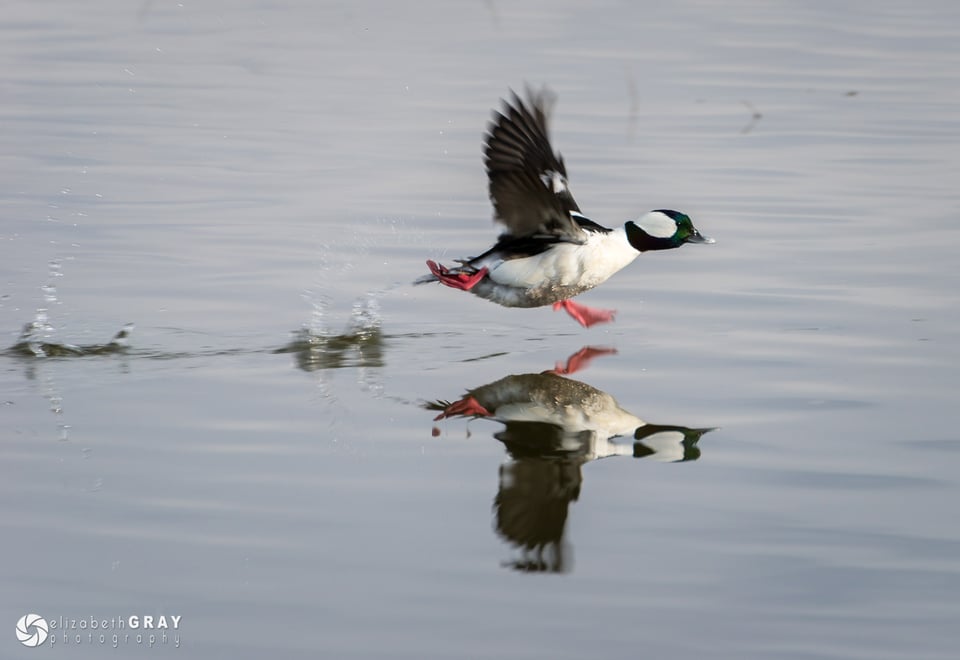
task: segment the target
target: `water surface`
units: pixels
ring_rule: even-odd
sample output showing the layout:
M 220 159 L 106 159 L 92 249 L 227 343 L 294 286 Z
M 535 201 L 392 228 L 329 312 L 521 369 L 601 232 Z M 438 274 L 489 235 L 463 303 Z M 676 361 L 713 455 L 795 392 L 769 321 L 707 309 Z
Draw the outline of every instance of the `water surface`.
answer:
M 953 658 L 957 643 L 960 537 L 953 510 L 960 491 L 957 393 L 959 325 L 955 172 L 960 171 L 960 12 L 950 3 L 765 4 L 508 3 L 281 3 L 101 2 L 85 7 L 55 0 L 9 3 L 1 27 L 0 326 L 10 347 L 33 322 L 33 347 L 75 346 L 80 352 L 23 348 L 0 355 L 3 559 L 3 658 L 43 653 L 69 657 L 388 657 Z M 684 209 L 717 244 L 645 256 L 582 302 L 620 310 L 615 324 L 585 330 L 550 309 L 508 310 L 441 287 L 408 287 L 428 258 L 449 260 L 481 251 L 494 237 L 479 148 L 496 100 L 524 83 L 549 83 L 559 96 L 552 129 L 578 200 L 589 217 L 612 226 L 654 207 Z M 586 348 L 603 353 L 568 377 L 581 401 L 610 399 L 644 423 L 712 432 L 650 440 L 581 426 L 547 429 L 441 411 L 493 382 L 537 382 Z M 179 645 L 67 640 L 41 651 L 22 647 L 11 629 L 29 611 L 49 619 L 179 615 Z M 123 348 L 107 348 L 127 323 L 135 324 Z

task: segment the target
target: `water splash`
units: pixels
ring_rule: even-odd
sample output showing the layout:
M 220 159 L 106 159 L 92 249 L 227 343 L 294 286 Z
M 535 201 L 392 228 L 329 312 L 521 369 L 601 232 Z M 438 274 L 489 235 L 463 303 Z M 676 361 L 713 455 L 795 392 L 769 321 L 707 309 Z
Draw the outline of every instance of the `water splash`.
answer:
M 398 225 L 403 227 L 403 220 L 398 218 L 378 218 L 375 225 L 354 226 L 345 232 L 335 234 L 336 238 L 331 241 L 329 232 L 325 232 L 322 240 L 319 244 L 315 260 L 316 274 L 311 286 L 303 291 L 302 297 L 312 308 L 307 327 L 312 334 L 319 336 L 328 336 L 337 323 L 335 312 L 346 309 L 346 301 L 338 298 L 338 294 L 349 289 L 362 273 L 362 265 L 369 261 L 369 256 L 374 249 L 383 247 L 384 242 L 399 241 L 402 235 L 398 230 Z M 382 321 L 379 300 L 385 293 L 407 283 L 397 282 L 390 285 L 370 290 L 354 302 L 345 334 L 368 334 L 378 331 Z
M 370 292 L 354 302 L 349 326 L 347 330 L 347 334 L 370 335 L 378 332 L 382 324 L 382 320 L 378 292 Z
M 307 289 L 302 293 L 302 297 L 311 307 L 309 319 L 305 327 L 311 335 L 321 336 L 326 334 L 327 325 L 326 321 L 327 315 L 327 310 L 330 304 L 330 299 L 328 295 L 321 294 L 311 289 Z
M 346 332 L 342 334 L 330 334 L 318 335 L 313 333 L 306 327 L 294 333 L 291 342 L 273 352 L 278 354 L 289 353 L 294 355 L 297 366 L 305 371 L 313 371 L 353 367 L 383 367 L 383 337 L 379 329 L 370 329 L 363 332 Z
M 8 354 L 24 357 L 44 358 L 49 357 L 78 357 L 119 353 L 123 352 L 128 348 L 130 335 L 134 328 L 134 323 L 127 323 L 108 343 L 98 344 L 79 345 L 52 340 L 53 331 L 44 319 L 37 318 L 25 325 L 17 342 L 7 350 Z
M 40 287 L 43 297 L 43 306 L 37 307 L 33 321 L 25 326 L 21 336 L 21 341 L 27 340 L 27 346 L 32 354 L 38 357 L 46 356 L 43 346 L 54 342 L 56 330 L 50 320 L 50 309 L 60 303 L 57 295 L 56 278 L 63 277 L 62 262 L 58 259 L 52 259 L 48 264 L 48 282 Z
M 370 292 L 365 296 L 354 302 L 351 320 L 350 331 L 359 338 L 370 338 L 379 334 L 382 322 L 379 299 L 380 292 Z M 362 362 L 358 365 L 357 382 L 361 390 L 376 397 L 382 396 L 385 389 L 382 371 L 378 368 L 368 368 L 374 366 Z M 376 366 L 382 366 L 382 362 Z
M 129 345 L 129 338 L 135 326 L 133 323 L 126 323 L 123 327 L 111 340 L 108 345 L 114 347 L 117 351 L 127 348 Z

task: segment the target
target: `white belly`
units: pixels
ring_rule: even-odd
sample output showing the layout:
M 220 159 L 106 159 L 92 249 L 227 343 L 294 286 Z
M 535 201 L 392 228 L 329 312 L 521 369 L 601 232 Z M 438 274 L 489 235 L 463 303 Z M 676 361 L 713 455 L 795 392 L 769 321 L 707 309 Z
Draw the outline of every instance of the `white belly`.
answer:
M 490 266 L 489 278 L 497 284 L 528 290 L 537 290 L 545 287 L 587 290 L 600 284 L 634 260 L 639 253 L 629 245 L 622 229 L 607 233 L 590 234 L 585 244 L 559 243 L 542 253 L 529 257 L 504 260 Z

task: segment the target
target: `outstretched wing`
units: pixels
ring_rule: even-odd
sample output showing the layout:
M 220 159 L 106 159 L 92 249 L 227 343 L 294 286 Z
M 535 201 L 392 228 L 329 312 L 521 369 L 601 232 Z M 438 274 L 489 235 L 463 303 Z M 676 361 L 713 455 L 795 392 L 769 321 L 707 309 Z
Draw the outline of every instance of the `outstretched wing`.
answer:
M 543 235 L 579 242 L 583 240 L 583 232 L 570 213 L 580 211 L 567 186 L 566 172 L 562 157 L 554 152 L 549 141 L 547 124 L 550 107 L 555 97 L 546 89 L 535 93 L 528 88 L 526 103 L 511 91 L 511 101 L 505 101 L 503 111 L 495 113 L 488 131 L 484 154 L 489 183 L 489 193 L 495 209 L 495 219 L 506 226 L 507 234 L 516 237 Z

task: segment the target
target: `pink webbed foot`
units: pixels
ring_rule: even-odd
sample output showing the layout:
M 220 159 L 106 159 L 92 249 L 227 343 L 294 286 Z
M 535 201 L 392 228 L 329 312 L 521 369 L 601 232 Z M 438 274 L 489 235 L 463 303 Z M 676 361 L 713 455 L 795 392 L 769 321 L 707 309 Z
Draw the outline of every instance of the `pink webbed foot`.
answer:
M 546 372 L 561 375 L 569 375 L 586 368 L 594 358 L 606 355 L 616 355 L 618 351 L 614 348 L 586 346 L 568 358 L 565 365 L 558 362 L 553 370 Z
M 442 265 L 428 259 L 426 263 L 432 274 L 437 277 L 440 283 L 453 288 L 467 291 L 471 290 L 474 286 L 488 274 L 489 270 L 485 267 L 474 273 L 454 272 Z
M 481 416 L 488 417 L 493 414 L 484 407 L 472 396 L 468 396 L 447 406 L 443 412 L 433 419 L 436 421 L 455 416 Z
M 553 304 L 553 310 L 564 309 L 572 317 L 576 320 L 584 327 L 589 327 L 598 323 L 613 322 L 617 310 L 607 310 L 589 307 L 576 303 L 571 300 L 563 300 Z

